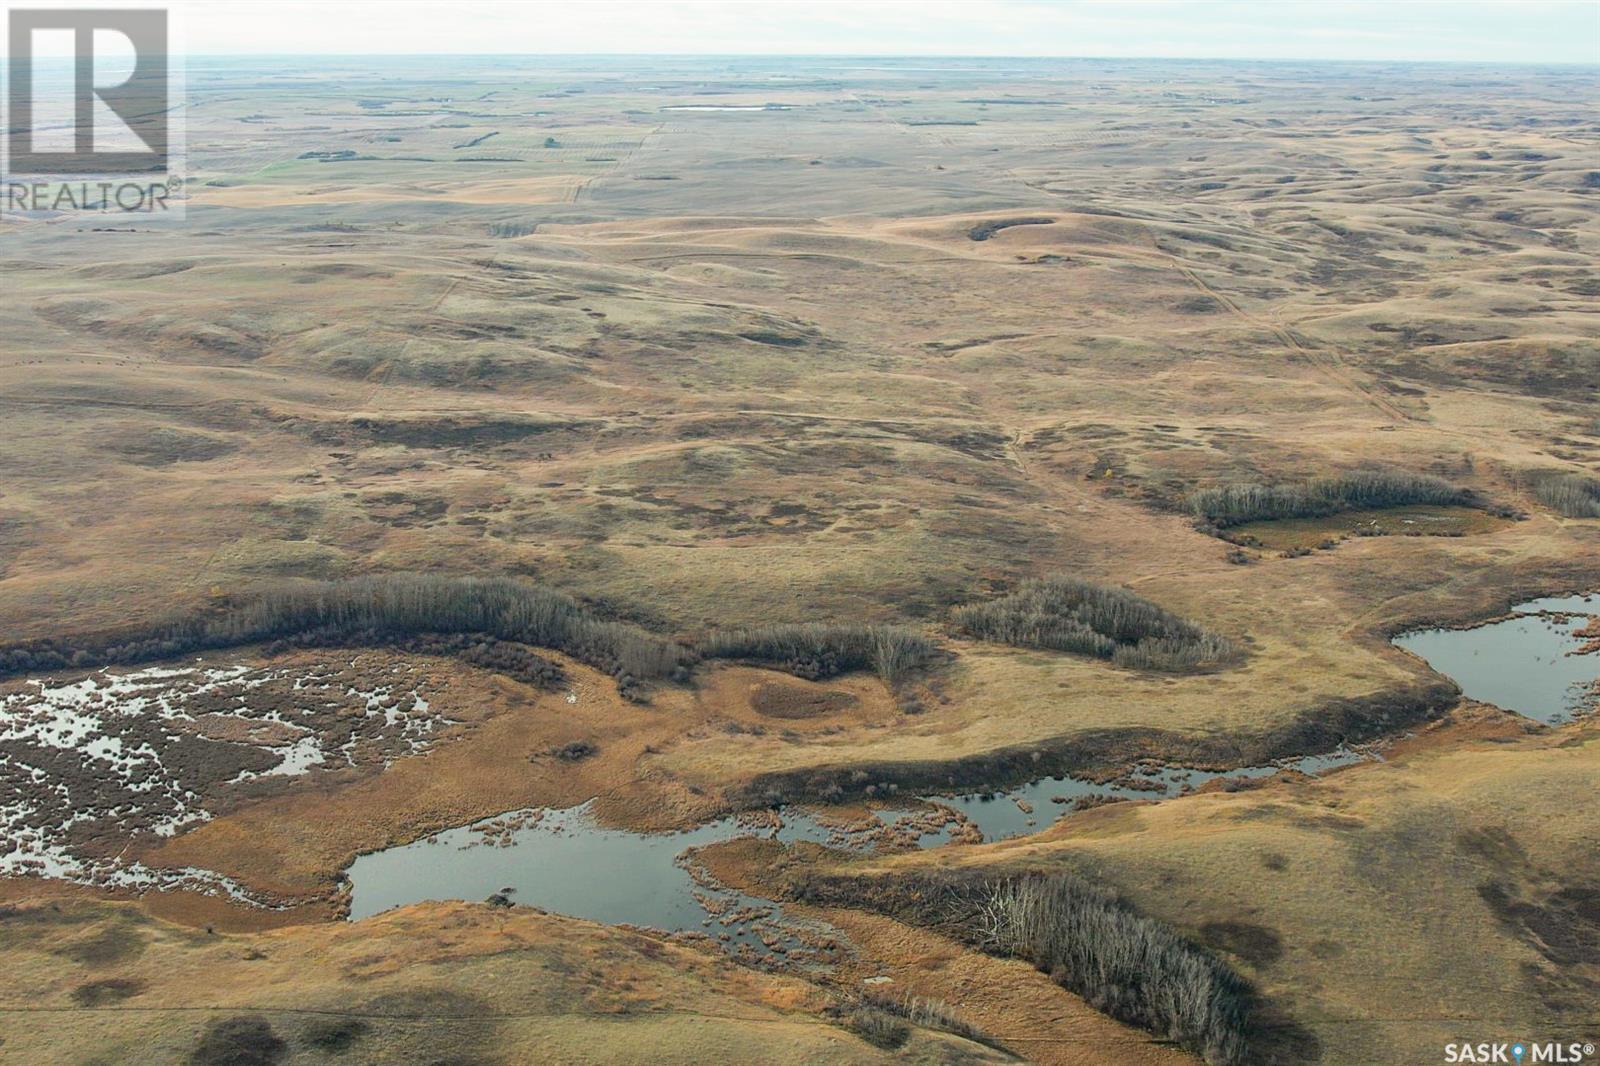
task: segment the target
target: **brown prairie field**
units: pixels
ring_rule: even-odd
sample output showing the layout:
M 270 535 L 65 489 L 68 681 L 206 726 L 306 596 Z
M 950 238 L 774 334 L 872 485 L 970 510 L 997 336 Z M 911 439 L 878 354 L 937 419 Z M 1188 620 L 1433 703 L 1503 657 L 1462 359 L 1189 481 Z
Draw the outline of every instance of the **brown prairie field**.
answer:
M 1600 477 L 1600 75 L 1586 68 L 1057 60 L 380 60 L 357 69 L 196 60 L 190 70 L 184 220 L 0 219 L 0 649 L 65 647 L 65 663 L 0 678 L 0 753 L 24 791 L 56 773 L 10 723 L 49 683 L 97 685 L 92 651 L 292 587 L 398 573 L 518 580 L 571 597 L 586 616 L 682 644 L 679 669 L 635 678 L 581 646 L 536 648 L 543 681 L 490 649 L 262 637 L 143 657 L 195 679 L 166 726 L 169 827 L 81 774 L 104 815 L 62 821 L 63 848 L 155 882 L 53 875 L 9 859 L 48 835 L 46 788 L 0 801 L 9 839 L 0 861 L 0 1053 L 26 1061 L 662 1061 L 1433 1062 L 1450 1040 L 1600 1038 L 1600 745 L 1593 716 L 1547 725 L 1475 701 L 1388 638 L 1421 624 L 1469 625 L 1531 598 L 1600 589 L 1600 519 L 1552 502 L 1551 480 Z M 710 940 L 471 900 L 427 902 L 347 923 L 354 859 L 507 811 L 586 804 L 605 827 L 664 832 L 791 807 L 869 819 L 872 802 L 1003 789 L 1050 773 L 1117 779 L 1138 762 L 1223 771 L 1372 741 L 1385 757 L 1314 778 L 1292 774 L 1170 798 L 1041 813 L 1028 836 L 898 853 L 741 840 L 704 853 L 716 878 L 832 926 L 844 947 L 830 966 L 740 964 Z M 928 876 L 992 879 L 1062 869 L 1088 877 L 1239 975 L 1263 1019 L 1249 1053 L 1233 1058 L 1132 1019 L 955 927 L 936 899 L 886 905 Z M 1126 589 L 1202 629 L 1229 652 L 1196 670 L 972 636 L 952 615 L 1056 574 Z M 904 679 L 796 656 L 700 655 L 715 631 L 787 624 L 906 626 L 935 647 Z M 1194 493 L 1244 485 L 1318 494 L 1376 471 L 1448 485 L 1449 501 L 1352 501 L 1238 522 L 1195 512 Z M 266 771 L 308 671 L 345 694 L 305 720 L 316 756 L 304 773 Z M 983 1031 L 861 1003 L 866 988 L 942 1001 Z M 254 686 L 289 692 L 276 718 L 242 711 Z

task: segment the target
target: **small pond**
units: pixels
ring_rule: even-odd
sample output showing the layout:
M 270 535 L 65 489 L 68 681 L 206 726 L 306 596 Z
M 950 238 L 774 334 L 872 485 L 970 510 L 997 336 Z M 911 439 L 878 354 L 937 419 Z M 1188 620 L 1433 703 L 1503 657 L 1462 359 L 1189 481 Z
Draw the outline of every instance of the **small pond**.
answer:
M 1348 510 L 1331 515 L 1307 518 L 1266 520 L 1242 524 L 1229 529 L 1228 533 L 1240 542 L 1271 550 L 1315 549 L 1327 543 L 1353 537 L 1378 536 L 1436 536 L 1455 537 L 1495 532 L 1513 525 L 1513 520 L 1465 506 L 1414 505 L 1390 508 Z
M 1594 685 L 1600 678 L 1600 651 L 1581 652 L 1586 645 L 1596 644 L 1596 636 L 1580 636 L 1600 613 L 1600 593 L 1543 598 L 1516 605 L 1506 618 L 1469 629 L 1426 629 L 1396 636 L 1393 643 L 1425 660 L 1433 669 L 1455 680 L 1465 695 L 1552 725 L 1563 723 L 1594 707 Z
M 643 833 L 601 827 L 585 804 L 565 810 L 521 810 L 441 832 L 412 843 L 359 857 L 347 872 L 351 882 L 350 919 L 359 919 L 399 906 L 426 900 L 449 899 L 484 900 L 501 893 L 508 902 L 532 904 L 554 912 L 610 924 L 631 924 L 672 932 L 703 932 L 736 949 L 741 945 L 761 955 L 780 947 L 785 954 L 799 955 L 805 929 L 788 920 L 780 924 L 777 904 L 715 885 L 683 854 L 690 849 L 742 836 L 762 835 L 783 841 L 829 842 L 836 832 L 807 815 L 789 811 L 778 828 L 726 818 L 682 833 Z

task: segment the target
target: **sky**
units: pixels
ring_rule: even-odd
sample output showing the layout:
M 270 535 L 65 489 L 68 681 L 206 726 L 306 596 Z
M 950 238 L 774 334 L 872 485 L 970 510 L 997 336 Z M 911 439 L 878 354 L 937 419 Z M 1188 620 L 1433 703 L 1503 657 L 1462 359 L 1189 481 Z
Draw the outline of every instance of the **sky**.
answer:
M 553 0 L 193 0 L 181 6 L 185 49 L 191 55 L 262 54 L 704 54 L 967 55 L 1451 61 L 1600 64 L 1600 0 Z M 59 6 L 46 0 L 32 0 L 25 6 Z

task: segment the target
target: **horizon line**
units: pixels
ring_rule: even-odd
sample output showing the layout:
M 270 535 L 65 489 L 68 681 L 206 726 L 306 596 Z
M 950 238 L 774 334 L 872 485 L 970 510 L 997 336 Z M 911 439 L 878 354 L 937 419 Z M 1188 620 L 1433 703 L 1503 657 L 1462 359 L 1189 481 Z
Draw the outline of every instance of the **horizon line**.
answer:
M 1485 66 L 1489 67 L 1556 66 L 1600 69 L 1600 60 L 1534 59 L 1482 59 L 1399 57 L 1319 57 L 1288 55 L 1271 57 L 1212 55 L 1192 56 L 1030 53 L 719 52 L 589 52 L 583 51 L 517 52 L 321 52 L 262 51 L 258 52 L 214 52 L 170 53 L 182 59 L 317 58 L 479 58 L 708 59 L 833 59 L 856 60 L 1051 60 L 1166 62 L 1216 62 L 1266 64 L 1287 62 L 1319 64 L 1421 64 L 1445 66 Z M 35 58 L 70 59 L 67 55 Z

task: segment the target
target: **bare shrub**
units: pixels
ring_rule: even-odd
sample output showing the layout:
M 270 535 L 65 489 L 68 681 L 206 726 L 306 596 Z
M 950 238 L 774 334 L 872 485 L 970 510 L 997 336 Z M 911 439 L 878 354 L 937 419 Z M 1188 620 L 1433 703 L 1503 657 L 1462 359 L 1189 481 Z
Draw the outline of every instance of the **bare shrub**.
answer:
M 927 926 L 992 953 L 1024 959 L 1102 1012 L 1185 1047 L 1217 1066 L 1234 1066 L 1247 1061 L 1252 1027 L 1264 1019 L 1251 986 L 1223 962 L 1164 923 L 1137 913 L 1115 894 L 1068 871 L 1022 873 L 993 879 L 971 869 L 903 872 L 893 877 L 869 874 L 813 871 L 798 872 L 787 885 L 790 896 L 809 903 L 870 909 L 909 923 Z M 1273 1035 L 1263 1023 L 1258 1038 L 1265 1045 Z M 878 1011 L 894 1011 L 891 1005 L 875 1000 Z
M 956 631 L 975 638 L 1025 647 L 1036 647 L 1096 656 L 1133 668 L 1172 671 L 1189 671 L 1228 664 L 1240 658 L 1239 650 L 1225 638 L 1188 621 L 1127 590 L 1070 577 L 1056 576 L 1024 582 L 1015 592 L 984 603 L 964 605 L 954 612 L 951 625 Z
M 1347 510 L 1384 508 L 1422 504 L 1443 505 L 1468 503 L 1474 498 L 1471 492 L 1435 476 L 1388 469 L 1372 469 L 1296 483 L 1267 484 L 1239 482 L 1199 489 L 1188 496 L 1189 506 L 1200 519 L 1218 528 L 1261 520 L 1325 516 Z
M 1116 665 L 1129 668 L 1168 672 L 1189 672 L 1234 662 L 1240 658 L 1240 652 L 1230 641 L 1218 634 L 1203 630 L 1196 636 L 1156 637 L 1143 638 L 1134 644 L 1119 645 L 1113 653 L 1112 660 Z
M 934 654 L 934 644 L 915 630 L 904 626 L 803 623 L 752 627 L 715 631 L 699 645 L 706 657 L 761 662 L 809 679 L 825 678 L 856 670 L 871 669 L 892 687 L 929 662 Z
M 676 675 L 693 657 L 688 648 L 628 624 L 600 619 L 565 595 L 510 578 L 462 578 L 417 574 L 392 574 L 328 582 L 294 582 L 271 587 L 203 616 L 169 622 L 130 636 L 85 638 L 72 642 L 34 642 L 0 650 L 0 673 L 121 664 L 164 658 L 193 651 L 274 640 L 331 641 L 354 638 L 395 638 L 442 633 L 481 634 L 498 640 L 559 650 L 614 675 L 624 695 L 634 692 L 640 680 Z M 499 658 L 492 648 L 481 654 Z
M 1110 893 L 1066 872 L 1033 875 L 990 883 L 980 901 L 979 918 L 982 942 L 993 951 L 1024 958 L 1104 1013 L 1149 1030 L 1200 1055 L 1213 1065 L 1243 1062 L 1252 995 L 1247 984 L 1221 962 L 1164 925 L 1131 911 Z
M 1531 480 L 1531 490 L 1536 499 L 1557 513 L 1570 518 L 1600 518 L 1600 479 L 1574 473 L 1551 473 L 1542 475 L 1535 475 Z
M 940 1000 L 907 994 L 899 996 L 868 992 L 863 997 L 864 1003 L 883 1012 L 903 1018 L 917 1027 L 949 1033 L 998 1050 L 1009 1051 L 1002 1043 L 978 1026 L 965 1019 L 952 1007 Z
M 872 667 L 884 682 L 892 687 L 926 664 L 933 652 L 933 646 L 925 637 L 906 627 L 892 626 L 874 626 L 870 628 L 872 646 Z
M 549 690 L 557 689 L 565 680 L 565 673 L 559 664 L 539 654 L 528 645 L 499 639 L 483 633 L 401 635 L 373 630 L 361 631 L 311 630 L 266 643 L 267 654 L 277 654 L 292 648 L 327 647 L 383 647 L 406 653 L 448 656 L 507 676 L 523 683 Z
M 885 1050 L 897 1049 L 907 1042 L 911 1034 L 910 1026 L 902 1019 L 886 1012 L 871 1007 L 861 1006 L 850 1011 L 844 1018 L 845 1026 L 868 1043 Z

